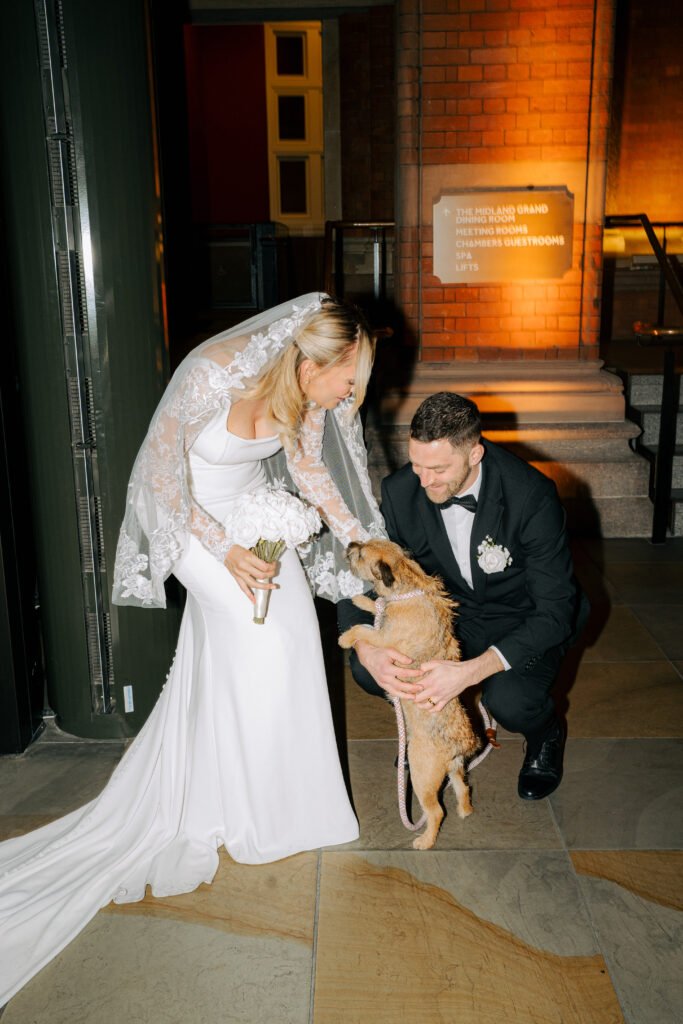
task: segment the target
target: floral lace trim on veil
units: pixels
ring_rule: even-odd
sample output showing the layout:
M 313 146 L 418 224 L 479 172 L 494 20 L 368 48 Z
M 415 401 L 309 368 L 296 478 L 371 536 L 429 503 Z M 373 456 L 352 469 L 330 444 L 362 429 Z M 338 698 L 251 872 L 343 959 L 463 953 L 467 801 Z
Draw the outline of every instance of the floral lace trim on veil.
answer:
M 158 408 L 134 466 L 128 489 L 126 512 L 118 543 L 113 582 L 114 603 L 131 603 L 149 607 L 165 607 L 164 580 L 184 552 L 190 532 L 221 562 L 234 542 L 221 524 L 194 502 L 187 479 L 186 454 L 203 429 L 219 411 L 227 412 L 237 393 L 257 381 L 267 367 L 294 338 L 304 323 L 321 308 L 321 296 L 315 294 L 286 305 L 286 313 L 269 324 L 266 330 L 246 331 L 255 321 L 237 327 L 228 336 L 209 339 L 178 370 Z M 364 527 L 346 506 L 324 464 L 309 459 L 309 472 L 294 457 L 286 460 L 297 490 L 318 506 L 334 533 L 324 535 L 322 542 L 314 542 L 308 555 L 301 551 L 308 578 L 317 593 L 335 600 L 357 594 L 363 585 L 344 568 L 343 551 L 350 540 L 384 535 L 381 515 L 371 489 L 359 416 L 351 414 L 352 400 L 348 400 L 333 413 L 355 474 L 354 487 L 362 495 L 370 522 Z M 302 455 L 306 454 L 306 445 L 321 443 L 326 415 L 322 409 L 320 420 L 308 439 L 302 434 L 299 445 Z M 221 365 L 222 358 L 231 357 L 228 366 Z M 241 350 L 237 347 L 242 337 L 247 342 Z

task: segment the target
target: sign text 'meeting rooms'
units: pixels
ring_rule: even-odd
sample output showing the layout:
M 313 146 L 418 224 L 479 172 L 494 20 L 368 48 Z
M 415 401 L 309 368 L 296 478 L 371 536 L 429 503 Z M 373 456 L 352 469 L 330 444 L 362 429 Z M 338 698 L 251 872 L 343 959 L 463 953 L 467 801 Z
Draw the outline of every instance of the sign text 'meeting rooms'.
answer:
M 433 208 L 434 246 L 434 274 L 444 284 L 455 283 L 502 282 L 514 280 L 561 278 L 572 266 L 573 195 L 563 186 L 557 187 L 496 190 L 466 190 L 440 195 Z

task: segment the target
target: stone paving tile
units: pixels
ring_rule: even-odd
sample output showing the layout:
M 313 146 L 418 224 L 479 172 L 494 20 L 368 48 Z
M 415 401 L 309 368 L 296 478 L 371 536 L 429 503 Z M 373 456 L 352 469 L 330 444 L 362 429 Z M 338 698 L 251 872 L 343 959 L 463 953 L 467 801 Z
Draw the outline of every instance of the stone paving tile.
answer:
M 661 648 L 665 655 L 672 660 L 683 659 L 683 607 L 679 604 L 662 604 L 654 603 L 649 605 L 633 604 L 632 610 L 637 619 L 648 631 Z
M 571 867 L 564 853 L 381 853 L 369 854 L 325 853 L 321 875 L 313 1024 L 396 1024 L 400 1021 L 441 1024 L 528 1024 L 532 1021 L 560 1021 L 564 1024 L 615 1024 L 623 1019 L 616 995 L 582 903 Z
M 652 662 L 589 662 L 580 665 L 576 678 L 567 696 L 568 703 L 567 718 L 569 735 L 573 738 L 584 737 L 628 737 L 632 738 L 683 737 L 683 686 L 675 666 L 665 661 Z
M 629 1024 L 669 1024 L 677 1019 L 682 1001 L 681 861 L 683 842 L 683 688 L 683 539 L 655 548 L 645 540 L 610 540 L 575 544 L 576 571 L 593 605 L 585 638 L 567 655 L 558 698 L 569 724 L 564 781 L 551 799 L 529 804 L 516 798 L 516 780 L 523 753 L 521 740 L 500 730 L 501 747 L 471 773 L 474 814 L 462 822 L 454 812 L 453 793 L 445 792 L 447 815 L 434 851 L 412 851 L 412 834 L 403 829 L 396 806 L 395 723 L 391 706 L 363 693 L 351 680 L 342 658 L 332 658 L 330 685 L 340 748 L 348 757 L 353 796 L 361 825 L 361 839 L 323 855 L 315 964 L 317 853 L 257 868 L 234 864 L 224 854 L 215 883 L 184 896 L 104 909 L 69 947 L 8 1005 L 1 1024 L 59 1024 L 78 1021 L 118 1024 L 120 1020 L 308 1024 L 312 969 L 316 967 L 315 1024 L 412 1020 L 472 1024 L 504 1020 L 521 1024 L 537 1019 L 600 1024 L 625 1020 Z M 23 756 L 0 758 L 0 840 L 34 828 L 87 802 L 103 788 L 126 744 L 38 743 Z M 325 627 L 334 641 L 332 617 Z
M 630 605 L 653 604 L 683 604 L 683 566 L 678 563 L 657 563 L 656 568 L 646 563 L 614 563 L 606 566 L 604 571 L 606 579 L 612 584 L 621 598 Z
M 376 696 L 369 695 L 354 682 L 350 669 L 347 665 L 344 678 L 347 734 L 349 740 L 358 739 L 394 739 L 397 734 L 396 719 L 394 709 L 389 702 Z
M 532 802 L 522 801 L 517 796 L 517 778 L 523 757 L 522 740 L 518 737 L 501 740 L 501 748 L 492 752 L 470 775 L 474 813 L 462 821 L 457 815 L 453 791 L 447 788 L 444 793 L 443 802 L 447 813 L 437 840 L 436 849 L 556 849 L 562 845 L 547 801 Z M 411 850 L 414 834 L 406 830 L 400 820 L 397 804 L 397 774 L 394 765 L 396 747 L 394 741 L 380 740 L 350 741 L 349 752 L 353 798 L 360 825 L 360 838 L 344 848 L 356 850 Z M 419 803 L 415 798 L 413 816 L 416 821 L 420 814 Z
M 149 897 L 139 903 L 108 907 L 101 911 L 76 939 L 11 1000 L 2 1017 L 2 1024 L 120 1024 L 123 1020 L 151 1024 L 181 1021 L 185 1024 L 305 1024 L 309 1018 L 318 855 L 311 852 L 258 868 L 236 864 L 224 853 L 218 873 L 211 886 L 203 885 L 192 893 L 164 899 Z
M 591 622 L 582 641 L 585 645 L 582 656 L 582 663 L 595 662 L 658 661 L 666 660 L 662 650 L 645 627 L 640 623 L 628 606 L 611 606 L 597 628 L 591 629 Z
M 614 882 L 645 900 L 683 912 L 683 850 L 591 851 L 577 851 L 569 853 L 575 869 L 579 874 Z
M 677 563 L 683 562 L 683 538 L 669 538 L 664 545 L 653 545 L 647 538 L 610 538 L 606 539 L 582 539 L 578 544 L 601 570 L 614 563 L 633 563 L 654 564 Z
M 683 739 L 574 739 L 567 742 L 562 785 L 549 798 L 558 826 L 568 849 L 640 850 L 681 849 L 683 842 Z
M 623 851 L 572 852 L 572 857 L 609 972 L 629 1024 L 670 1024 L 681 1019 L 683 1000 L 683 924 L 681 878 L 683 855 L 680 851 L 643 851 L 635 854 Z
M 0 758 L 0 814 L 38 814 L 56 817 L 71 812 L 95 797 L 103 789 L 124 751 L 126 742 L 76 744 L 51 744 L 38 742 L 21 756 Z
M 22 815 L 0 815 L 0 842 L 8 839 L 17 837 L 39 828 L 55 820 L 60 815 L 38 814 L 30 814 Z

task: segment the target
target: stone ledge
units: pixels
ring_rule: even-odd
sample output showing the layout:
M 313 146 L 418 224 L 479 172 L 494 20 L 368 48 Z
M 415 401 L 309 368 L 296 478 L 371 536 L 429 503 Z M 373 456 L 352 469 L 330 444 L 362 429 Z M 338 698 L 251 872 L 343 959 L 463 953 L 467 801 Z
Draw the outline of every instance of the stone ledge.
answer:
M 569 527 L 574 536 L 631 537 L 650 537 L 653 508 L 648 496 L 649 466 L 647 460 L 631 451 L 626 442 L 638 429 L 627 421 L 613 431 L 606 431 L 603 424 L 570 431 L 571 436 L 559 429 L 548 431 L 530 429 L 512 432 L 485 432 L 485 436 L 507 448 L 554 480 L 567 513 Z M 373 485 L 377 494 L 384 476 L 403 465 L 407 460 L 409 429 L 407 425 L 391 428 L 370 426 L 366 432 L 368 444 L 368 462 Z
M 534 462 L 593 463 L 629 463 L 631 467 L 647 466 L 647 460 L 635 455 L 628 445 L 629 440 L 640 435 L 640 427 L 627 420 L 617 423 L 528 424 L 523 427 L 487 428 L 489 417 L 484 416 L 484 438 L 507 448 L 526 461 Z M 396 424 L 371 422 L 365 430 L 371 468 L 383 469 L 386 474 L 406 462 L 408 457 L 409 424 L 403 423 Z
M 418 363 L 414 368 L 409 382 L 404 386 L 389 388 L 381 399 L 379 413 L 380 421 L 397 424 L 409 422 L 420 403 L 428 396 L 438 391 L 449 391 L 464 395 L 475 401 L 483 415 L 496 415 L 520 425 L 524 423 L 583 422 L 620 422 L 624 420 L 625 406 L 622 381 L 619 377 L 603 369 L 602 361 L 576 361 L 516 360 L 508 362 L 482 363 Z
M 648 497 L 630 497 L 625 500 L 621 497 L 581 499 L 569 497 L 562 500 L 567 514 L 567 520 L 570 531 L 576 537 L 599 537 L 606 538 L 647 537 L 651 536 L 653 507 Z
M 505 447 L 554 480 L 567 512 L 569 527 L 576 536 L 643 537 L 651 535 L 652 507 L 648 494 L 650 467 L 645 458 L 633 452 L 629 443 L 641 434 L 641 427 L 626 419 L 622 379 L 602 368 L 602 362 L 532 360 L 490 363 L 462 364 L 421 363 L 416 366 L 408 383 L 387 390 L 370 414 L 366 430 L 369 470 L 378 494 L 381 479 L 407 461 L 410 419 L 424 398 L 437 391 L 451 391 L 472 398 L 481 410 L 485 437 Z

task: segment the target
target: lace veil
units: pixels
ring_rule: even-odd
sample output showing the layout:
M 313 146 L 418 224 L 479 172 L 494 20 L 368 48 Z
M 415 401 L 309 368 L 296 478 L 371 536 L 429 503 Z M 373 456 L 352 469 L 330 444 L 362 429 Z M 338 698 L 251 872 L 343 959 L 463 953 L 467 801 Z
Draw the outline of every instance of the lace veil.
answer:
M 182 555 L 192 534 L 221 562 L 233 543 L 222 525 L 193 500 L 188 477 L 187 455 L 198 435 L 219 412 L 227 416 L 230 405 L 261 378 L 322 307 L 325 294 L 309 293 L 255 316 L 201 344 L 188 355 L 175 372 L 156 411 L 135 462 L 128 487 L 125 514 L 117 547 L 113 589 L 113 603 L 165 608 L 164 581 Z M 353 410 L 353 399 L 348 399 L 332 412 L 317 407 L 306 414 L 298 442 L 292 452 L 279 451 L 264 464 L 270 481 L 281 481 L 317 506 L 328 527 L 300 554 L 314 591 L 335 601 L 362 591 L 362 584 L 348 570 L 342 553 L 350 541 L 384 535 L 383 521 L 371 489 L 359 416 Z

